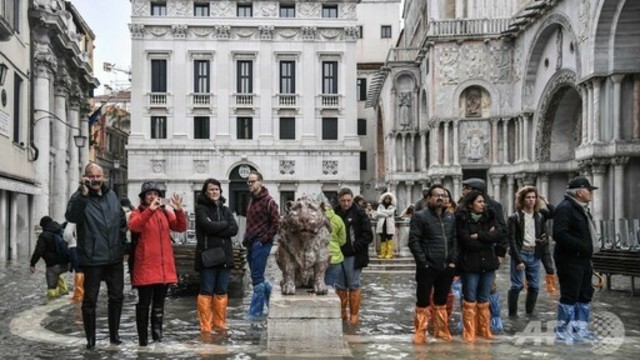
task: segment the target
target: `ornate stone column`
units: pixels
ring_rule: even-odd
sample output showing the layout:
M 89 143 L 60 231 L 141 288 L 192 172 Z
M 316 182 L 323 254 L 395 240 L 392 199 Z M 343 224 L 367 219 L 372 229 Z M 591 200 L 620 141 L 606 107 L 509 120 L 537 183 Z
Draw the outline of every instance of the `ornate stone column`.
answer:
M 593 176 L 593 185 L 599 189 L 595 190 L 593 194 L 593 217 L 596 224 L 596 228 L 599 235 L 601 231 L 600 226 L 600 221 L 603 220 L 604 208 L 604 174 L 607 168 L 607 163 L 603 160 L 599 161 L 594 161 L 592 165 L 591 169 Z
M 548 173 L 544 172 L 539 174 L 539 186 L 538 188 L 539 194 L 544 195 L 549 200 L 551 200 L 547 197 L 549 196 L 549 180 Z
M 420 160 L 421 158 L 420 167 L 420 171 L 425 172 L 427 171 L 427 153 L 426 149 L 427 139 L 427 135 L 425 131 L 424 131 L 420 133 L 421 140 L 420 147 L 421 155 Z
M 82 100 L 80 88 L 73 88 L 69 101 L 69 121 L 71 126 L 69 138 L 67 142 L 67 148 L 69 152 L 69 172 L 68 195 L 69 197 L 77 190 L 79 182 L 81 169 L 81 165 L 79 161 L 79 155 L 80 149 L 75 145 L 74 136 L 80 135 L 80 125 L 79 116 L 80 104 Z
M 401 156 L 402 172 L 406 172 L 407 170 L 407 159 L 406 152 L 407 154 L 406 142 L 406 138 L 407 134 L 406 133 L 402 133 L 400 134 L 401 138 Z
M 390 150 L 389 154 L 390 166 L 390 172 L 394 174 L 397 170 L 397 166 L 396 168 L 397 163 L 396 154 L 397 147 L 396 143 L 397 141 L 395 132 L 391 132 L 390 135 Z
M 602 79 L 598 77 L 593 79 L 593 104 L 594 108 L 593 115 L 593 124 L 592 122 L 593 130 L 593 142 L 597 143 L 601 142 L 601 119 L 600 94 Z
M 453 184 L 452 198 L 451 201 L 457 202 L 457 199 L 460 197 L 461 193 L 461 177 L 456 175 L 452 176 Z
M 492 194 L 493 198 L 500 202 L 501 196 L 501 181 L 504 175 L 500 174 L 492 174 L 491 177 L 493 188 L 493 192 Z
M 443 164 L 444 166 L 448 166 L 450 164 L 449 159 L 449 132 L 450 122 L 446 121 L 444 123 L 443 121 L 444 133 L 443 131 L 444 138 L 443 145 L 444 143 L 443 154 Z
M 55 58 L 48 49 L 48 45 L 35 42 L 34 67 L 34 142 L 38 150 L 38 157 L 35 163 L 35 178 L 36 182 L 40 187 L 40 194 L 35 196 L 34 207 L 34 219 L 39 219 L 45 215 L 49 215 L 50 211 L 49 207 L 50 201 L 50 148 L 51 144 L 50 131 L 50 97 L 51 81 L 57 68 L 57 62 Z
M 435 121 L 430 124 L 429 140 L 430 152 L 430 165 L 435 166 L 439 165 L 439 148 L 438 144 L 439 140 L 439 122 Z
M 55 150 L 54 169 L 53 183 L 51 186 L 51 217 L 54 219 L 64 219 L 66 204 L 69 198 L 67 195 L 68 185 L 68 171 L 66 162 L 67 154 L 67 126 L 68 122 L 67 115 L 67 99 L 69 94 L 70 78 L 64 68 L 60 67 L 57 74 L 55 84 L 55 94 L 54 99 L 55 113 L 57 117 L 53 122 L 53 146 Z
M 613 142 L 620 140 L 621 114 L 621 84 L 625 76 L 624 74 L 617 74 L 611 76 L 613 83 L 613 138 L 612 136 Z
M 588 142 L 588 125 L 589 121 L 588 112 L 588 103 L 589 103 L 587 86 L 585 84 L 581 84 L 578 88 L 581 96 L 582 108 L 582 112 L 581 117 L 582 121 L 581 132 L 582 132 L 581 137 L 581 142 L 580 146 L 585 146 Z
M 594 100 L 593 93 L 593 84 L 590 80 L 586 85 L 587 89 L 587 143 L 591 143 L 593 140 L 593 98 Z
M 503 138 L 503 164 L 507 164 L 509 163 L 508 152 L 509 147 L 508 130 L 508 125 L 509 119 L 507 118 L 503 118 L 502 122 Z
M 512 214 L 514 211 L 514 184 L 515 182 L 514 175 L 507 175 L 507 200 L 506 198 L 507 204 L 507 214 Z
M 403 203 L 401 208 L 400 206 L 397 208 L 398 214 L 398 215 L 412 203 L 412 190 L 415 183 L 412 181 L 406 181 L 405 184 L 405 200 L 406 198 L 404 205 Z
M 17 199 L 18 193 L 16 192 L 11 192 L 8 194 L 9 196 L 10 216 L 9 221 L 10 225 L 9 238 L 9 242 L 11 250 L 11 259 L 18 259 L 18 244 L 17 246 L 18 238 L 17 234 L 18 224 L 18 197 Z
M 523 157 L 522 160 L 524 161 L 528 161 L 529 159 L 529 151 L 530 153 L 529 144 L 529 121 L 531 117 L 531 113 L 524 113 L 522 114 L 523 144 L 523 154 L 522 152 Z
M 492 165 L 497 165 L 498 163 L 498 124 L 499 118 L 492 118 L 491 121 L 491 130 L 492 156 Z
M 640 139 L 640 76 L 636 75 L 634 78 L 633 97 L 633 138 L 636 139 Z
M 455 0 L 455 18 L 457 19 L 461 19 L 465 17 L 464 10 L 464 5 L 465 1 L 463 0 Z
M 614 204 L 614 214 L 616 234 L 620 233 L 619 232 L 619 219 L 625 218 L 624 213 L 624 205 L 626 197 L 625 198 L 624 183 L 624 170 L 625 166 L 629 159 L 629 157 L 623 156 L 619 157 L 614 157 L 612 160 L 612 164 L 614 168 L 614 196 L 613 200 Z M 603 191 L 605 189 L 599 189 L 599 191 Z
M 521 117 L 517 116 L 511 119 L 514 123 L 514 135 L 515 139 L 514 146 L 514 163 L 519 163 L 521 158 L 520 145 L 521 147 L 521 137 L 520 122 L 520 118 Z
M 453 145 L 452 143 L 453 150 L 453 165 L 455 166 L 459 166 L 459 128 L 460 120 L 454 120 L 453 123 Z
M 410 133 L 412 134 L 409 134 L 410 138 L 410 150 L 407 152 L 408 154 L 410 164 L 409 169 L 412 173 L 416 171 L 416 163 L 414 153 L 416 136 L 418 136 L 414 133 Z

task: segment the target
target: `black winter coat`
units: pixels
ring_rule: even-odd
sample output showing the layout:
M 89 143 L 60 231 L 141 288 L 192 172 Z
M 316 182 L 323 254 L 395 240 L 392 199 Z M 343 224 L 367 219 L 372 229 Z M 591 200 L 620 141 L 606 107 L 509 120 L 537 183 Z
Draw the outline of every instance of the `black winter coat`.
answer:
M 510 253 L 511 258 L 515 261 L 517 265 L 523 263 L 520 255 L 524 242 L 524 213 L 521 211 L 517 211 L 508 218 L 508 233 Z M 549 243 L 546 222 L 553 215 L 553 207 L 548 204 L 548 208 L 542 209 L 538 212 L 535 212 L 533 217 L 534 221 L 536 243 L 535 246 L 535 255 L 540 258 L 547 251 Z
M 65 215 L 67 221 L 76 223 L 77 246 L 78 260 L 80 266 L 94 266 L 114 264 L 123 261 L 124 254 L 129 252 L 126 236 L 127 228 L 126 217 L 116 193 L 103 184 L 100 193 L 90 188 L 87 196 L 82 195 L 80 190 L 75 192 L 68 203 Z
M 206 249 L 210 249 L 214 248 L 225 252 L 226 263 L 219 266 L 232 268 L 234 264 L 233 253 L 233 248 L 231 238 L 238 234 L 238 226 L 236 221 L 228 207 L 224 206 L 225 199 L 221 196 L 219 204 L 217 204 L 201 193 L 197 199 L 197 204 L 195 212 L 196 216 L 196 236 L 197 242 L 195 256 L 195 269 L 199 271 L 203 267 L 201 255 L 205 248 L 206 241 Z
M 335 213 L 342 218 L 345 225 L 345 229 L 347 236 L 347 242 L 341 248 L 344 257 L 355 256 L 355 268 L 358 269 L 368 266 L 369 261 L 368 248 L 373 240 L 373 232 L 371 226 L 370 220 L 365 211 L 356 205 L 354 205 L 345 212 L 340 206 L 334 208 Z
M 554 257 L 559 260 L 570 260 L 575 259 L 590 260 L 594 251 L 589 226 L 589 220 L 578 204 L 565 194 L 565 199 L 561 201 L 555 210 L 553 218 L 553 238 L 556 243 L 554 251 Z
M 30 266 L 35 266 L 40 258 L 44 259 L 46 266 L 49 267 L 56 265 L 63 265 L 68 264 L 68 260 L 64 259 L 61 259 L 56 250 L 55 235 L 62 236 L 61 232 L 62 228 L 56 221 L 52 221 L 45 226 L 42 233 L 39 235 L 35 249 L 30 261 Z
M 410 228 L 408 246 L 415 259 L 417 268 L 424 268 L 429 267 L 439 270 L 443 270 L 451 263 L 457 263 L 457 242 L 455 216 L 446 211 L 440 216 L 432 209 L 428 207 L 423 210 L 416 212 L 410 223 Z
M 496 270 L 499 266 L 499 261 L 497 257 L 505 257 L 507 245 L 505 238 L 499 232 L 496 216 L 491 208 L 489 208 L 478 221 L 473 220 L 467 211 L 462 210 L 456 213 L 456 224 L 459 247 L 459 270 L 463 272 L 483 272 Z M 469 236 L 474 233 L 479 235 L 475 240 Z M 494 227 L 493 231 L 489 230 Z

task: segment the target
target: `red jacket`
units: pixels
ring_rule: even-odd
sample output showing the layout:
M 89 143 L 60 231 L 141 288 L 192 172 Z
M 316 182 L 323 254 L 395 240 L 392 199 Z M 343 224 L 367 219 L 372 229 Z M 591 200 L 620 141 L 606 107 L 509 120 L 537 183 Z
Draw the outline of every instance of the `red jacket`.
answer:
M 177 278 L 174 255 L 169 230 L 184 232 L 187 228 L 187 220 L 184 211 L 180 210 L 173 211 L 159 209 L 152 211 L 147 206 L 141 205 L 130 214 L 129 228 L 133 234 L 138 232 L 139 236 L 134 255 L 134 266 L 132 276 L 132 286 L 139 286 L 157 284 L 168 284 L 177 283 Z

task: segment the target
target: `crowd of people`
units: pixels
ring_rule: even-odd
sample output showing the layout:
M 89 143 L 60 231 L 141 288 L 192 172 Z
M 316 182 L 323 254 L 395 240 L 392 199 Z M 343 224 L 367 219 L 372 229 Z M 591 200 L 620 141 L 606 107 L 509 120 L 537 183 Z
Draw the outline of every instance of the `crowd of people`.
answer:
M 518 316 L 519 292 L 526 290 L 525 313 L 534 313 L 539 290 L 540 262 L 545 266 L 547 291 L 555 291 L 555 276 L 549 248 L 551 237 L 556 243 L 554 254 L 560 286 L 556 334 L 562 341 L 581 341 L 593 338 L 588 330 L 591 296 L 591 257 L 596 232 L 588 207 L 594 188 L 585 177 L 576 177 L 569 182 L 565 199 L 555 208 L 532 186 L 522 187 L 515 196 L 516 211 L 505 222 L 502 206 L 488 195 L 485 181 L 477 178 L 464 180 L 461 198 L 456 203 L 447 188 L 437 183 L 424 190 L 422 198 L 400 215 L 409 221 L 408 246 L 415 260 L 416 301 L 413 343 L 425 344 L 429 320 L 433 322 L 433 337 L 451 341 L 449 321 L 453 304 L 452 285 L 461 282 L 462 339 L 472 343 L 477 337 L 495 339 L 494 332 L 501 329 L 499 290 L 495 283 L 495 272 L 504 262 L 507 251 L 510 256 L 510 287 L 507 293 L 509 317 Z M 135 312 L 139 346 L 148 346 L 149 322 L 153 341 L 162 342 L 164 304 L 169 286 L 178 282 L 170 231 L 183 232 L 187 230 L 187 217 L 179 194 L 167 198 L 156 182 L 148 180 L 142 184 L 137 208 L 117 196 L 106 184 L 103 169 L 94 162 L 86 166 L 81 184 L 68 203 L 63 226 L 46 215 L 40 222 L 42 230 L 29 266 L 32 272 L 41 257 L 46 263 L 47 296 L 53 298 L 69 293 L 63 275 L 68 270 L 75 271 L 73 300 L 82 302 L 82 316 L 88 349 L 96 346 L 96 307 L 101 281 L 107 285 L 109 341 L 120 345 L 119 326 L 123 304 L 124 262 L 129 262 L 132 286 L 139 292 Z M 376 209 L 361 196 L 343 187 L 332 204 L 323 194 L 316 199 L 331 225 L 330 257 L 324 283 L 333 287 L 340 300 L 342 320 L 357 326 L 362 298 L 361 271 L 369 262 L 369 248 L 376 233 L 380 242 L 379 259 L 394 258 L 396 245 L 396 196 L 386 191 L 379 197 Z M 223 196 L 221 182 L 210 177 L 204 183 L 195 205 L 196 244 L 194 263 L 200 277 L 200 287 L 196 302 L 200 330 L 203 335 L 228 329 L 226 318 L 230 274 L 234 264 L 231 238 L 238 234 L 238 225 Z M 250 195 L 243 244 L 246 248 L 253 292 L 246 318 L 251 321 L 263 319 L 267 316 L 272 286 L 265 273 L 270 252 L 279 229 L 279 207 L 263 184 L 262 174 L 253 170 L 246 179 Z M 546 226 L 549 219 L 555 220 L 552 231 Z M 61 251 L 61 241 L 69 247 Z

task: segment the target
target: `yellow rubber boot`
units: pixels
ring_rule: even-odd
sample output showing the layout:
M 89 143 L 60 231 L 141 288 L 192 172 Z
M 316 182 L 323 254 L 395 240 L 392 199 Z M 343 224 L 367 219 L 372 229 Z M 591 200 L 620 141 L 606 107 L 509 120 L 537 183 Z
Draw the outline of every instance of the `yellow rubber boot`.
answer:
M 48 299 L 51 300 L 56 298 L 60 296 L 58 289 L 57 288 L 55 289 L 48 289 L 46 294 Z
M 390 259 L 394 258 L 395 250 L 395 241 L 392 239 L 386 241 L 387 245 L 385 257 L 385 259 Z
M 61 274 L 58 278 L 57 287 L 60 296 L 61 295 L 67 295 L 69 292 L 68 287 L 64 278 Z
M 386 247 L 387 242 L 386 241 L 384 242 L 380 242 L 380 250 L 378 256 L 379 259 L 384 259 L 386 254 Z

